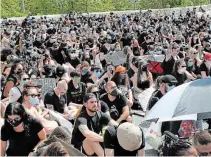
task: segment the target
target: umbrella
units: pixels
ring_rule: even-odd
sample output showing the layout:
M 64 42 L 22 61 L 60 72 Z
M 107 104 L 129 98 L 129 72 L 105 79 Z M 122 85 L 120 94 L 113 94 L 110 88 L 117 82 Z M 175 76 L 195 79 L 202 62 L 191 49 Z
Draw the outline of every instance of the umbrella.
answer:
M 148 113 L 144 119 L 145 120 L 157 120 L 161 121 L 178 120 L 189 120 L 204 119 L 211 118 L 211 78 L 205 78 L 207 79 L 202 79 L 183 84 L 175 88 L 164 95 L 154 106 Z

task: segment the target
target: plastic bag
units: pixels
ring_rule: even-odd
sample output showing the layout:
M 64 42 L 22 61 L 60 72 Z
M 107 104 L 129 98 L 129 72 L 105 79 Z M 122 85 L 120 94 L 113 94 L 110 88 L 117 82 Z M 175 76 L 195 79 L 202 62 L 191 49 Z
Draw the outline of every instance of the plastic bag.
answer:
M 148 130 L 147 129 L 146 137 L 146 141 L 153 149 L 158 150 L 161 145 L 162 145 L 163 141 L 161 131 L 161 127 L 162 123 L 160 122 L 157 123 L 153 122 L 152 123 Z

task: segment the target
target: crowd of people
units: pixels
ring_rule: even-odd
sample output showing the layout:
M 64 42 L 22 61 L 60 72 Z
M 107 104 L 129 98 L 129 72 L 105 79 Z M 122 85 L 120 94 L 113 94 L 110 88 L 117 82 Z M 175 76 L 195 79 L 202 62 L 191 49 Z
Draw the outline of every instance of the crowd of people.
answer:
M 168 92 L 174 88 L 187 82 L 211 77 L 211 18 L 204 13 L 198 18 L 196 8 L 182 13 L 177 17 L 175 13 L 162 15 L 150 11 L 120 15 L 112 12 L 108 15 L 84 15 L 73 13 L 57 18 L 42 17 L 37 19 L 33 17 L 28 17 L 21 22 L 13 20 L 4 20 L 1 25 L 1 112 L 1 156 L 69 156 L 76 151 L 79 156 L 144 156 L 146 143 L 143 129 L 133 124 L 132 111 L 137 110 L 145 115 Z M 177 121 L 175 122 L 164 122 L 161 129 L 162 133 L 167 130 L 180 137 L 188 139 L 173 142 L 168 151 L 170 156 L 211 156 L 211 135 L 209 131 L 198 131 L 194 121 Z M 55 88 L 50 89 L 43 95 L 42 87 L 34 81 L 40 78 L 55 78 Z M 116 65 L 113 60 L 106 57 L 111 53 L 123 53 L 126 61 L 120 65 Z M 55 115 L 66 121 L 69 127 L 65 126 Z M 157 56 L 164 56 L 162 61 L 156 59 Z M 206 119 L 207 123 L 211 126 L 210 120 Z M 68 147 L 58 140 L 62 140 Z

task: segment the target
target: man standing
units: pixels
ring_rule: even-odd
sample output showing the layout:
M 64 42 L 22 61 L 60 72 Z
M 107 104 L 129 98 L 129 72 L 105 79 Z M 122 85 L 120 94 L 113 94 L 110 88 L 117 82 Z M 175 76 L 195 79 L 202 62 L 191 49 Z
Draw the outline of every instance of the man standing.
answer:
M 104 101 L 107 105 L 108 105 L 111 118 L 115 120 L 117 123 L 121 123 L 122 121 L 126 121 L 129 116 L 129 108 L 127 104 L 127 99 L 126 97 L 122 95 L 120 90 L 118 90 L 116 84 L 112 81 L 107 82 L 107 83 L 105 88 L 107 93 L 101 96 L 100 100 Z
M 89 156 L 94 155 L 100 156 L 104 156 L 104 151 L 101 145 L 103 141 L 103 137 L 99 135 L 102 131 L 102 127 L 108 125 L 108 124 L 117 126 L 118 124 L 110 118 L 107 114 L 103 113 L 100 111 L 98 111 L 98 105 L 97 100 L 95 95 L 91 93 L 89 93 L 84 96 L 84 105 L 86 109 L 81 111 L 75 122 L 75 125 L 72 133 L 72 137 L 71 144 L 80 151 L 81 149 L 83 153 Z

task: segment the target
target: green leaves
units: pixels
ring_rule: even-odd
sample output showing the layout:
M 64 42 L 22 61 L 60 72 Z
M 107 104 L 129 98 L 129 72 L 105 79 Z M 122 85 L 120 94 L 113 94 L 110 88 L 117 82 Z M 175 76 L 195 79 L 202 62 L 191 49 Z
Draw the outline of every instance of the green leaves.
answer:
M 82 12 L 95 12 L 114 11 L 129 10 L 133 10 L 134 8 L 134 3 L 133 3 L 129 0 L 25 0 L 25 10 L 23 13 L 21 10 L 20 4 L 20 0 L 2 0 L 1 3 L 1 13 L 2 17 L 27 16 L 30 12 L 33 16 L 34 15 L 60 14 L 67 13 L 71 11 Z M 152 9 L 172 7 L 184 7 L 194 5 L 198 5 L 207 4 L 209 0 L 136 0 L 136 6 L 135 4 L 136 9 Z

